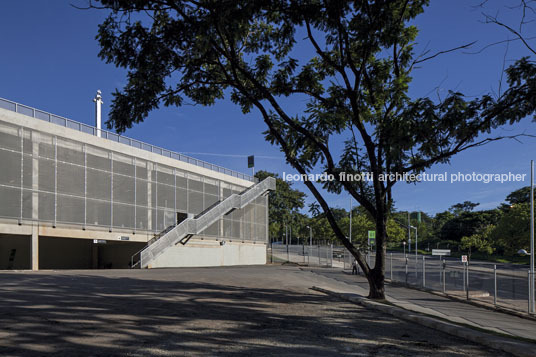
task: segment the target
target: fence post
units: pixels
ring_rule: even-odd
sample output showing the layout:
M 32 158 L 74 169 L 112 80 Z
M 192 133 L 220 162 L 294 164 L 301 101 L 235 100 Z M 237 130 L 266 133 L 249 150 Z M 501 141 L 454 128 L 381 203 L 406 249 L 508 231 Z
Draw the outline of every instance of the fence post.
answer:
M 270 249 L 271 253 L 270 258 L 270 262 L 273 263 L 273 253 L 274 255 L 273 249 L 273 245 L 272 238 L 270 238 Z
M 442 263 L 443 277 L 443 293 L 446 293 L 446 263 L 444 259 Z
M 405 282 L 407 285 L 408 281 L 408 259 L 406 256 L 405 261 Z
M 534 296 L 535 292 L 534 287 L 534 277 L 533 273 L 529 268 L 528 273 L 528 286 L 529 292 L 528 297 L 529 301 L 529 305 L 528 312 L 529 310 L 529 315 L 534 313 Z
M 469 264 L 467 261 L 466 266 L 466 299 L 469 300 Z
M 422 284 L 423 288 L 425 287 L 426 279 L 425 280 L 426 272 L 425 268 L 426 262 L 426 258 L 423 254 L 422 265 Z
M 497 280 L 496 263 L 494 266 L 494 304 L 496 307 L 497 303 Z
M 331 266 L 333 269 L 333 243 L 331 243 L 330 248 L 330 253 L 331 251 L 330 258 Z
M 529 316 L 531 312 L 531 299 L 532 295 L 530 289 L 531 291 L 531 272 L 529 268 L 528 273 L 528 287 L 529 291 L 528 298 L 528 312 Z
M 442 265 L 442 256 L 439 256 L 440 260 L 439 261 L 440 264 L 439 269 L 439 283 L 441 286 L 443 274 Z M 464 284 L 465 286 L 465 283 Z
M 321 266 L 321 260 L 320 247 L 320 243 L 319 241 L 318 248 L 318 254 L 319 266 Z
M 465 263 L 461 263 L 463 264 L 462 279 L 463 277 L 463 292 L 466 292 L 466 276 L 465 267 Z
M 393 253 L 390 253 L 390 279 L 392 283 L 393 281 Z

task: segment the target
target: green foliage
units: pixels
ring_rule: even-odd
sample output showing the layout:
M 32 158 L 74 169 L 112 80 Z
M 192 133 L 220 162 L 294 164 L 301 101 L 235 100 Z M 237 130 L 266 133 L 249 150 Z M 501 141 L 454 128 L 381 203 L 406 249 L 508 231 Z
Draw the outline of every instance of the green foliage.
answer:
M 475 250 L 482 253 L 489 255 L 493 253 L 495 249 L 492 245 L 491 236 L 492 233 L 495 228 L 493 225 L 489 225 L 479 232 L 474 234 L 470 236 L 466 236 L 462 237 L 461 241 L 461 245 L 462 249 L 468 249 L 470 258 L 472 253 Z
M 181 106 L 187 102 L 210 106 L 230 92 L 230 99 L 246 113 L 255 109 L 267 125 L 266 140 L 280 147 L 289 163 L 302 175 L 319 169 L 335 176 L 336 180 L 325 184 L 324 189 L 337 193 L 345 191 L 357 200 L 375 222 L 379 255 L 384 254 L 387 241 L 387 221 L 393 209 L 392 187 L 396 182 L 379 180 L 379 175 L 386 173 L 419 173 L 437 163 L 444 163 L 459 152 L 499 139 L 490 135 L 491 130 L 533 114 L 536 106 L 536 64 L 526 57 L 516 61 L 506 70 L 507 89 L 499 97 L 488 93 L 476 98 L 452 91 L 440 101 L 426 97 L 412 98 L 409 93 L 413 70 L 435 57 L 423 58 L 414 54 L 418 29 L 413 25 L 415 17 L 422 13 L 429 0 L 334 1 L 230 0 L 175 1 L 171 0 L 101 0 L 102 6 L 111 8 L 112 12 L 100 26 L 97 38 L 101 48 L 99 56 L 106 61 L 127 69 L 127 85 L 115 92 L 107 125 L 120 132 L 145 119 L 150 111 L 161 106 Z M 371 297 L 383 297 L 384 259 L 378 259 L 371 275 L 361 254 L 348 243 L 320 188 L 310 182 L 304 182 L 320 206 L 336 237 L 351 250 L 371 279 Z M 372 182 L 338 180 L 341 171 L 352 173 L 365 171 L 374 173 Z M 298 42 L 313 51 L 300 61 L 290 56 Z M 345 142 L 342 153 L 329 147 L 333 141 Z M 305 111 L 293 105 L 298 101 L 305 104 Z
M 496 228 L 492 233 L 493 241 L 499 246 L 503 253 L 510 255 L 516 254 L 519 249 L 524 249 L 529 250 L 529 239 L 530 233 L 529 229 L 530 215 L 530 205 L 526 203 L 521 203 L 513 206 L 505 213 L 499 221 Z
M 361 207 L 355 207 L 352 212 L 352 231 L 351 240 L 354 244 L 363 249 L 367 247 L 368 239 L 368 231 L 377 229 L 374 221 L 366 211 Z M 312 226 L 316 236 L 326 238 L 330 240 L 336 239 L 332 228 L 327 221 L 324 214 L 319 214 L 311 218 Z M 387 225 L 388 242 L 393 243 L 402 241 L 405 237 L 406 232 L 393 218 L 389 218 Z M 349 223 L 350 221 L 349 212 L 343 209 L 335 208 L 334 210 L 338 225 L 347 231 L 347 238 L 349 235 Z
M 530 186 L 527 186 L 520 189 L 514 191 L 509 194 L 506 198 L 506 200 L 510 206 L 522 203 L 530 203 Z M 534 194 L 536 198 L 536 191 Z
M 298 211 L 304 207 L 305 194 L 298 190 L 292 188 L 292 183 L 281 179 L 276 174 L 265 171 L 259 171 L 254 174 L 257 179 L 262 180 L 270 176 L 276 178 L 276 190 L 269 193 L 269 233 L 272 238 L 278 238 L 282 236 L 284 232 L 284 224 L 301 226 L 300 225 L 304 219 Z
M 472 212 L 479 204 L 480 203 L 475 203 L 468 201 L 464 201 L 463 203 L 459 203 L 454 205 L 449 208 L 449 211 L 453 213 L 456 216 L 458 216 L 465 212 Z
M 502 213 L 500 210 L 495 209 L 493 210 L 489 210 L 470 212 L 465 211 L 445 222 L 441 228 L 440 235 L 440 240 L 451 240 L 461 242 L 462 237 L 476 234 L 481 230 L 490 225 L 495 225 L 500 220 Z
M 406 230 L 401 227 L 393 218 L 389 218 L 387 222 L 388 243 L 395 243 L 403 241 L 406 237 Z M 423 226 L 424 228 L 424 223 Z

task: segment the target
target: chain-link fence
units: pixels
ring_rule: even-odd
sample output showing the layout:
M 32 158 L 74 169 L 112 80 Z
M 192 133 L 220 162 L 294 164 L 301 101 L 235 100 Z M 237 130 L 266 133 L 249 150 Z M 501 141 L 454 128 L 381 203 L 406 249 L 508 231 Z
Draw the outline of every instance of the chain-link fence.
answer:
M 309 245 L 289 244 L 285 244 L 281 242 L 273 242 L 268 248 L 268 261 L 272 263 L 293 263 L 301 265 L 314 266 L 330 267 L 334 266 L 334 249 L 331 244 Z
M 470 300 L 482 301 L 496 306 L 500 306 L 522 311 L 529 311 L 529 281 L 530 273 L 527 266 L 517 266 L 509 264 L 496 264 L 488 262 L 472 262 L 468 264 L 462 263 L 460 259 L 410 254 L 395 252 L 387 252 L 385 264 L 385 277 L 391 281 L 405 283 L 411 286 L 438 291 Z M 343 253 L 343 269 L 351 270 L 355 258 L 344 248 Z M 374 253 L 366 256 L 369 266 L 374 266 L 375 262 Z M 358 273 L 362 273 L 358 267 Z

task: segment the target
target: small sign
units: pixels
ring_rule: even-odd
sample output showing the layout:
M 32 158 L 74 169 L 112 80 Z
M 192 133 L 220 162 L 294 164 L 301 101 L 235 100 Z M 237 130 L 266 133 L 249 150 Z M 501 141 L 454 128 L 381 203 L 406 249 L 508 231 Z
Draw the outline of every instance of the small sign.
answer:
M 250 155 L 252 156 L 248 156 L 248 168 L 253 168 L 254 166 L 254 155 Z
M 437 256 L 451 255 L 449 254 L 451 253 L 450 249 L 432 249 L 432 255 Z
M 107 243 L 106 240 L 98 239 L 94 239 L 93 242 L 95 244 L 105 244 Z
M 373 230 L 369 230 L 368 233 L 368 238 L 371 239 L 375 239 L 375 231 Z
M 125 241 L 129 241 L 129 236 L 120 236 L 119 235 L 118 240 Z
M 467 263 L 468 261 L 468 256 L 466 255 L 462 255 L 461 258 L 462 263 Z

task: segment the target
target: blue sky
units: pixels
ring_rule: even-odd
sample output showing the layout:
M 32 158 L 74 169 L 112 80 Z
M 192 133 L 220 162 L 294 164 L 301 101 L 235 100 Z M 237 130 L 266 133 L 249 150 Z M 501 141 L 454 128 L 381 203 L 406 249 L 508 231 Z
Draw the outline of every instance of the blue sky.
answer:
M 97 89 L 103 90 L 105 118 L 113 91 L 125 84 L 125 71 L 103 62 L 97 56 L 99 48 L 95 38 L 98 24 L 104 20 L 106 12 L 97 10 L 79 10 L 72 7 L 68 1 L 43 1 L 3 0 L 0 5 L 0 31 L 3 35 L 0 56 L 0 97 L 31 106 L 89 124 L 93 124 L 93 98 Z M 257 168 L 282 174 L 295 172 L 285 161 L 279 149 L 265 142 L 262 133 L 266 128 L 257 112 L 244 115 L 231 101 L 225 100 L 212 107 L 186 106 L 179 108 L 165 108 L 152 112 L 146 122 L 127 131 L 125 135 L 233 169 L 248 173 L 246 155 L 255 154 Z M 447 54 L 429 62 L 422 68 L 415 71 L 411 94 L 416 96 L 443 95 L 451 88 L 469 95 L 478 95 L 497 90 L 506 49 L 505 45 L 496 45 L 476 54 Z M 469 52 L 478 51 L 488 44 L 514 37 L 497 26 L 483 23 L 482 10 L 471 7 L 479 1 L 454 0 L 450 1 L 436 1 L 415 22 L 420 29 L 418 52 L 428 47 L 433 53 L 473 41 L 479 41 Z M 481 208 L 494 208 L 513 190 L 529 184 L 528 180 L 524 182 L 494 183 L 423 183 L 416 185 L 397 183 L 393 194 L 399 210 L 421 210 L 433 214 L 444 210 L 456 203 L 468 200 L 481 203 Z M 427 172 L 500 173 L 510 172 L 529 175 L 530 160 L 536 158 L 536 139 L 525 138 L 522 144 L 514 141 L 498 142 L 463 153 L 453 158 L 450 164 L 437 166 Z M 536 134 L 534 123 L 527 119 L 516 125 L 499 130 L 497 134 L 510 135 L 521 132 Z M 506 64 L 528 53 L 520 44 L 510 43 L 506 59 Z M 332 206 L 348 207 L 350 197 L 343 195 L 327 195 Z M 503 8 L 499 15 L 507 22 L 517 24 L 516 13 Z M 488 7 L 490 13 L 495 13 L 502 2 L 489 2 Z M 306 192 L 306 187 L 298 183 L 294 186 Z M 526 30 L 532 30 L 534 25 L 528 23 Z M 78 5 L 84 2 L 72 0 Z

